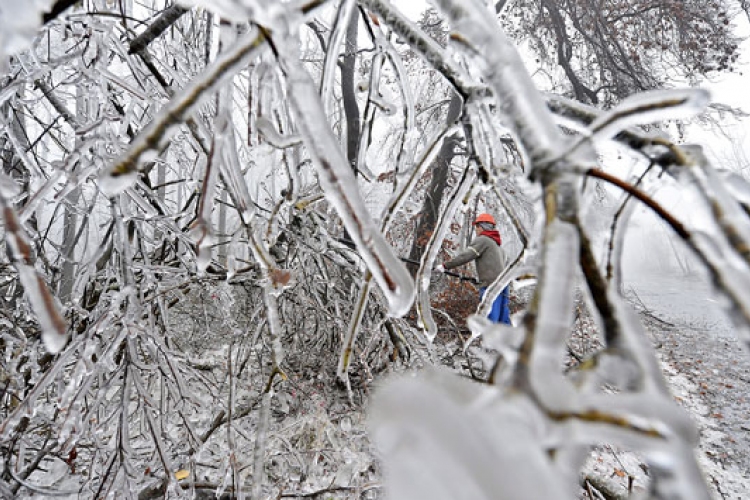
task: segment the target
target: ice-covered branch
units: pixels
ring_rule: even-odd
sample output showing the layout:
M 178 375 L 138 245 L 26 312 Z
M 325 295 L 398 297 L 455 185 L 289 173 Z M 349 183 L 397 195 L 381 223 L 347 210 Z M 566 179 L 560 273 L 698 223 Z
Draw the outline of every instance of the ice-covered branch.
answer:
M 50 353 L 57 353 L 64 347 L 68 340 L 67 324 L 60 311 L 58 303 L 41 274 L 36 270 L 32 249 L 28 242 L 14 209 L 6 198 L 4 193 L 0 193 L 0 210 L 2 210 L 8 256 L 16 269 L 25 294 L 40 324 L 43 342 Z
M 510 129 L 531 159 L 532 173 L 542 173 L 535 171 L 553 166 L 544 164 L 563 151 L 565 142 L 560 131 L 551 120 L 544 101 L 536 90 L 516 49 L 497 26 L 493 17 L 487 14 L 486 7 L 477 1 L 463 2 L 448 0 L 440 0 L 435 3 L 444 13 L 451 23 L 454 31 L 461 36 L 453 37 L 457 42 L 466 46 L 469 59 L 474 55 L 481 54 L 482 62 L 482 72 L 494 94 Z
M 360 254 L 388 299 L 391 315 L 400 316 L 406 313 L 413 299 L 414 285 L 404 266 L 397 258 L 374 223 L 360 196 L 353 173 L 327 123 L 320 97 L 313 82 L 303 67 L 299 64 L 294 39 L 289 39 L 289 34 L 273 34 L 273 38 L 277 56 L 286 74 L 289 97 L 296 116 L 301 134 L 318 170 L 318 179 L 328 198 L 336 209 Z
M 101 179 L 103 189 L 112 194 L 117 193 L 132 183 L 134 179 L 123 182 L 123 178 L 132 177 L 139 167 L 139 163 L 145 159 L 152 159 L 160 153 L 175 126 L 186 120 L 196 107 L 208 97 L 213 89 L 217 88 L 236 72 L 258 56 L 266 48 L 264 32 L 256 30 L 251 30 L 238 40 L 208 67 L 200 77 L 195 79 L 182 91 L 165 105 L 156 118 L 140 133 L 114 165 Z

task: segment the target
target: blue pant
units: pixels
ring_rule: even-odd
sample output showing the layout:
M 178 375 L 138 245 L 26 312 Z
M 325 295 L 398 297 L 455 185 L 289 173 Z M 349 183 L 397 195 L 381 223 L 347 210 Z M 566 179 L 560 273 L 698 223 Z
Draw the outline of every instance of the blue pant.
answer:
M 496 298 L 488 315 L 488 318 L 495 323 L 511 324 L 509 305 L 509 287 L 506 287 Z M 480 300 L 482 299 L 487 288 L 483 286 L 480 290 Z

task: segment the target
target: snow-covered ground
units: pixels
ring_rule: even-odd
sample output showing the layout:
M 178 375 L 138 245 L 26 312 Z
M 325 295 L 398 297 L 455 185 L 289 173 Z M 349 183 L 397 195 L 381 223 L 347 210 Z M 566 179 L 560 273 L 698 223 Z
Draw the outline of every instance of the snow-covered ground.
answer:
M 723 312 L 705 277 L 650 273 L 639 275 L 625 284 L 625 290 L 634 301 L 643 305 L 643 317 L 651 334 L 667 380 L 676 400 L 690 412 L 700 432 L 700 443 L 697 451 L 699 459 L 716 499 L 744 499 L 750 497 L 750 407 L 750 356 L 734 335 L 732 324 Z

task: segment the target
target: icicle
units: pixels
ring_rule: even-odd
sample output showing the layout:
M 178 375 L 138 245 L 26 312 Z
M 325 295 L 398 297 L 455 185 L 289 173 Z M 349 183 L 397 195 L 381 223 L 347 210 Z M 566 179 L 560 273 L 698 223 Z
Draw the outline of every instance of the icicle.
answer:
M 205 173 L 202 188 L 200 192 L 200 196 L 197 221 L 191 230 L 191 238 L 195 242 L 196 250 L 196 264 L 199 272 L 204 274 L 210 263 L 212 258 L 212 249 L 215 242 L 211 225 L 213 202 L 212 202 L 216 188 L 219 167 L 214 160 L 215 160 L 216 151 L 215 146 L 205 166 Z
M 372 139 L 371 135 L 373 127 L 373 123 L 377 108 L 383 110 L 384 114 L 388 115 L 379 103 L 383 100 L 379 90 L 382 66 L 385 58 L 382 48 L 377 44 L 377 54 L 373 57 L 370 68 L 370 79 L 367 87 L 368 89 L 367 104 L 364 111 L 363 116 L 360 136 L 358 141 L 357 156 L 357 168 L 368 180 L 372 180 L 375 176 L 367 166 L 367 155 Z M 390 104 L 383 103 L 384 107 Z
M 245 224 L 249 224 L 255 212 L 255 205 L 250 195 L 247 182 L 244 176 L 238 154 L 238 145 L 230 122 L 232 99 L 229 87 L 220 102 L 222 110 L 217 118 L 217 128 L 223 132 L 216 135 L 216 147 L 219 153 L 219 166 L 222 177 L 227 190 L 236 204 L 241 219 Z
M 407 71 L 400 56 L 391 43 L 386 40 L 382 40 L 379 44 L 385 50 L 389 60 L 396 72 L 403 102 L 404 127 L 403 141 L 402 145 L 399 149 L 396 168 L 396 183 L 400 179 L 398 178 L 408 173 L 407 165 L 412 165 L 415 153 L 415 149 L 421 135 L 415 125 L 415 108 Z M 384 36 L 381 31 L 377 29 L 375 37 L 380 38 Z

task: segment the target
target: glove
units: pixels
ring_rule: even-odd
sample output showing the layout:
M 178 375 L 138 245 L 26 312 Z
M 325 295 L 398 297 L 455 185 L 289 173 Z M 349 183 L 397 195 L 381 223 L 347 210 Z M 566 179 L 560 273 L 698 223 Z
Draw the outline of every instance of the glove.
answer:
M 434 270 L 438 272 L 443 273 L 445 272 L 445 269 L 443 265 L 441 263 L 434 268 Z

